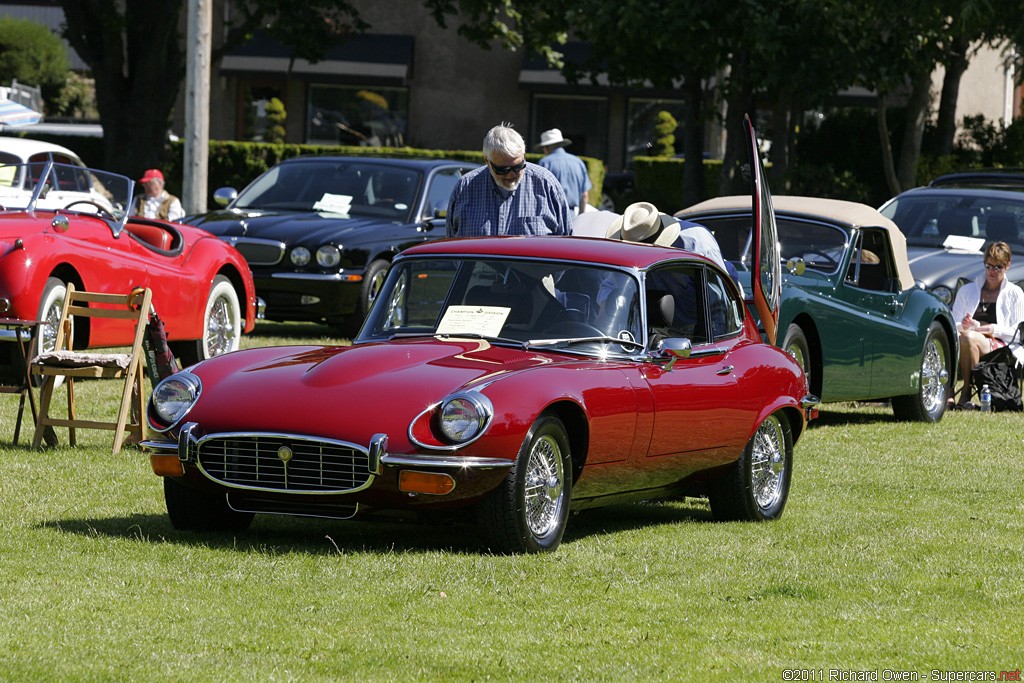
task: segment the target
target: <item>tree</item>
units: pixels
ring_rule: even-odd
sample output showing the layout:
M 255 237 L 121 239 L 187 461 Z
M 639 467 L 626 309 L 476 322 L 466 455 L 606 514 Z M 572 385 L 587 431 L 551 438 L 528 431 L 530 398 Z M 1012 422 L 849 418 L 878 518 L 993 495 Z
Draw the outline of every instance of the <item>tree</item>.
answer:
M 108 168 L 136 177 L 144 168 L 161 166 L 171 115 L 184 77 L 185 61 L 181 30 L 183 0 L 162 0 L 155 2 L 104 0 L 59 0 L 65 14 L 64 37 L 91 69 L 96 83 L 97 108 L 104 127 L 104 158 Z M 254 0 L 233 5 L 239 12 L 231 38 L 224 48 L 247 39 L 258 27 L 293 48 L 298 56 L 312 60 L 320 59 L 331 45 L 352 32 L 365 30 L 366 26 L 347 0 L 305 0 L 300 12 L 290 0 Z
M 7 17 L 0 17 L 0 83 L 9 84 L 13 79 L 28 85 L 40 87 L 45 101 L 50 102 L 59 94 L 67 77 L 69 68 L 65 49 L 60 39 L 45 26 L 37 22 Z

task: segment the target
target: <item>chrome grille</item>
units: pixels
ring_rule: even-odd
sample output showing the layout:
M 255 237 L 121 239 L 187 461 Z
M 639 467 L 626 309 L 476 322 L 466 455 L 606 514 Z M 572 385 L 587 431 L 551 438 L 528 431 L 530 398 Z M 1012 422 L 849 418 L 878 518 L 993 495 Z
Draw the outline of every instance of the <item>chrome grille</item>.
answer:
M 260 266 L 275 265 L 281 261 L 285 253 L 286 245 L 280 241 L 249 238 L 243 238 L 231 237 L 226 240 L 234 245 L 251 266 Z
M 369 459 L 365 450 L 340 442 L 313 440 L 281 435 L 246 435 L 207 436 L 197 444 L 197 461 L 204 473 L 212 479 L 233 486 L 270 491 L 283 491 L 303 493 L 333 493 L 350 491 L 361 488 L 370 482 Z

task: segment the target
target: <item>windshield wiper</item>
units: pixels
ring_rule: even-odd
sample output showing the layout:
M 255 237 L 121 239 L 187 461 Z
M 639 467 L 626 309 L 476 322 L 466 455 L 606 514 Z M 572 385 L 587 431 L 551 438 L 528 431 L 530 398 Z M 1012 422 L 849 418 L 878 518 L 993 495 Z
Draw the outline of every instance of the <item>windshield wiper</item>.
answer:
M 600 336 L 566 338 L 558 339 L 536 340 L 530 340 L 525 343 L 526 348 L 558 346 L 567 346 L 584 343 L 607 343 L 632 347 L 638 349 L 644 349 L 645 345 L 639 342 L 605 335 Z
M 458 333 L 440 333 L 433 335 L 440 339 L 447 340 L 467 338 L 472 339 L 481 339 L 494 342 L 512 345 L 527 349 L 530 343 L 520 340 L 495 336 L 491 336 L 473 332 L 460 332 Z

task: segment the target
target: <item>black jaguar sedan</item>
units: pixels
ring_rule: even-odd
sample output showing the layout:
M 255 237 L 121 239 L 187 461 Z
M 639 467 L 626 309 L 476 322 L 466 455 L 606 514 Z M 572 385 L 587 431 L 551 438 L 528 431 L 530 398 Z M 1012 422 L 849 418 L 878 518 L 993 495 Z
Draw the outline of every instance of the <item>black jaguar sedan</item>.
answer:
M 393 257 L 408 246 L 445 236 L 443 213 L 450 195 L 461 176 L 478 165 L 469 162 L 361 157 L 306 156 L 284 160 L 257 178 L 239 194 L 232 188 L 220 188 L 214 198 L 225 209 L 203 215 L 187 217 L 181 221 L 205 229 L 234 245 L 246 259 L 252 271 L 258 296 L 266 302 L 265 317 L 270 320 L 326 322 L 348 337 L 357 331 L 385 279 Z

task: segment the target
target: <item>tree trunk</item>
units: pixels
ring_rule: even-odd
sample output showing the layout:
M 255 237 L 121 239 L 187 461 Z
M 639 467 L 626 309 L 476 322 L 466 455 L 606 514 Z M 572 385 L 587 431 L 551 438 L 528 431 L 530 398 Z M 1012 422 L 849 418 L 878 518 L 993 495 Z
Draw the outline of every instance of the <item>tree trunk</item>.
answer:
M 96 86 L 97 105 L 104 130 L 104 167 L 137 178 L 146 168 L 162 166 L 170 119 L 184 73 L 184 54 L 181 46 L 179 23 L 184 0 L 162 0 L 158 2 L 126 2 L 122 13 L 121 4 L 112 0 L 60 0 L 67 20 L 64 36 L 92 70 Z
M 876 117 L 880 145 L 883 161 L 883 173 L 890 193 L 894 196 L 902 191 L 895 169 L 891 143 L 887 122 L 887 110 L 886 97 L 884 93 L 880 93 L 877 98 Z
M 967 52 L 969 47 L 969 42 L 961 36 L 957 36 L 953 41 L 950 52 L 945 64 L 945 71 L 939 103 L 939 108 L 937 120 L 937 148 L 933 151 L 940 156 L 952 155 L 957 125 L 956 116 L 956 110 L 961 80 L 968 66 Z
M 897 171 L 897 178 L 901 187 L 908 188 L 915 186 L 917 181 L 917 168 L 920 158 L 923 133 L 931 99 L 931 68 L 924 68 L 912 77 L 911 92 L 907 105 L 906 124 L 901 145 Z
M 756 112 L 752 105 L 752 88 L 748 81 L 748 70 L 746 66 L 748 55 L 743 53 L 735 56 L 727 85 L 726 144 L 719 186 L 719 195 L 736 194 L 748 194 L 750 190 L 750 179 L 743 173 L 739 172 L 743 165 L 749 163 L 746 152 L 746 142 L 742 133 L 744 116 L 750 113 L 751 121 L 755 120 Z
M 770 167 L 766 170 L 769 180 L 769 186 L 779 193 L 783 193 L 786 178 L 791 161 L 790 154 L 792 150 L 791 140 L 793 107 L 788 96 L 782 94 L 776 102 L 773 111 L 773 124 L 771 132 L 772 145 L 769 153 Z
M 688 76 L 683 85 L 685 95 L 683 133 L 683 150 L 685 158 L 683 173 L 683 206 L 688 207 L 701 201 L 707 197 L 706 183 L 703 165 L 705 128 L 703 109 L 703 91 L 700 78 Z

